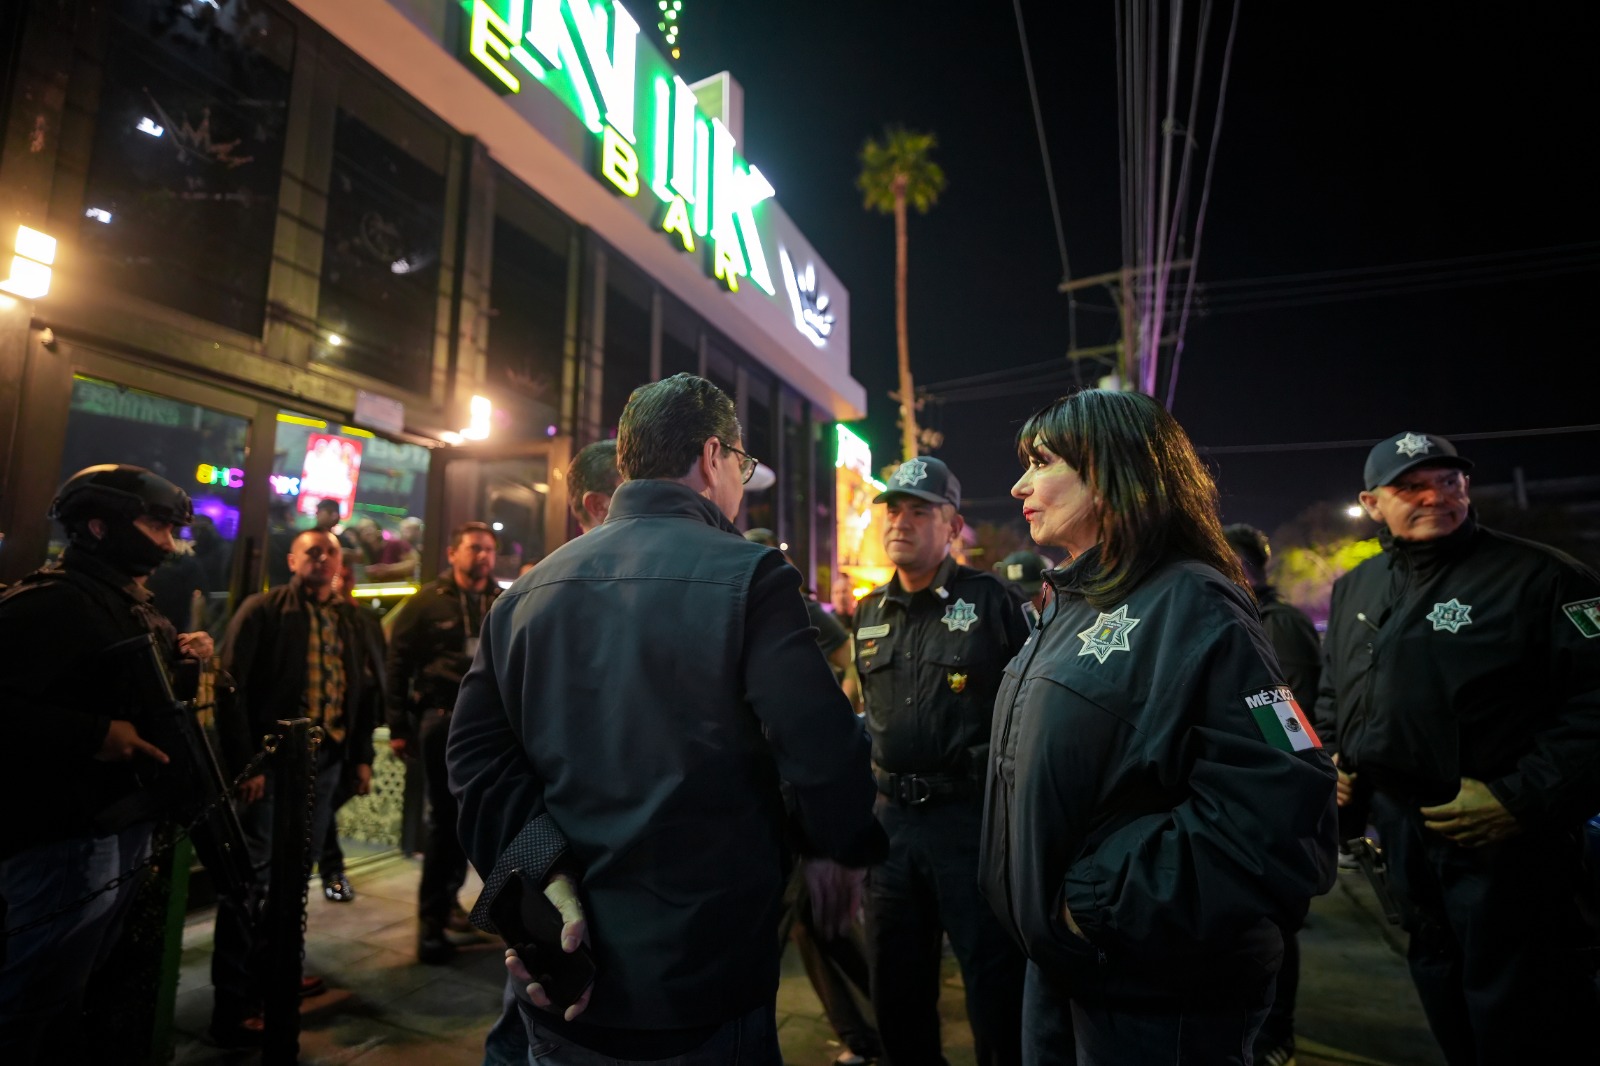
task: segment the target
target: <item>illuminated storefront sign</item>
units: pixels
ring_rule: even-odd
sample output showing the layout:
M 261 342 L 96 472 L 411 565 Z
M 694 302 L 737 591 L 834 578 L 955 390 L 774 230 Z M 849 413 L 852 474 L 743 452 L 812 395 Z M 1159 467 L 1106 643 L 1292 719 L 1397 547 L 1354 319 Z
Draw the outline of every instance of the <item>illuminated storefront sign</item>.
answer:
M 244 471 L 239 468 L 220 467 L 209 464 L 199 464 L 196 471 L 196 480 L 201 484 L 221 487 L 238 488 L 244 486 Z
M 710 273 L 734 292 L 745 277 L 769 295 L 777 296 L 769 260 L 755 221 L 755 207 L 776 194 L 760 171 L 737 156 L 735 136 L 719 118 L 706 116 L 694 91 L 652 50 L 638 48 L 639 25 L 620 3 L 579 0 L 471 0 L 466 49 L 469 60 L 499 92 L 521 94 L 530 78 L 554 94 L 599 138 L 598 167 L 601 177 L 627 198 L 648 190 L 662 204 L 657 225 L 687 253 L 702 251 Z
M 873 476 L 870 446 L 841 423 L 836 428 L 837 439 L 836 480 L 837 547 L 839 570 L 850 579 L 855 598 L 860 599 L 872 588 L 887 581 L 894 568 L 884 553 L 881 541 L 883 509 L 873 506 L 873 500 L 886 486 Z
M 269 483 L 274 494 L 284 496 L 299 495 L 301 479 L 297 477 L 272 473 L 269 477 Z
M 789 298 L 796 329 L 817 347 L 825 345 L 832 331 L 835 317 L 829 309 L 830 299 L 827 294 L 818 292 L 815 265 L 808 262 L 804 270 L 797 270 L 792 262 L 786 249 L 780 246 L 779 253 L 782 275 Z
M 362 453 L 362 442 L 335 435 L 313 433 L 308 437 L 302 473 L 299 480 L 298 512 L 314 516 L 318 503 L 325 499 L 338 501 L 341 519 L 349 519 L 353 510 Z

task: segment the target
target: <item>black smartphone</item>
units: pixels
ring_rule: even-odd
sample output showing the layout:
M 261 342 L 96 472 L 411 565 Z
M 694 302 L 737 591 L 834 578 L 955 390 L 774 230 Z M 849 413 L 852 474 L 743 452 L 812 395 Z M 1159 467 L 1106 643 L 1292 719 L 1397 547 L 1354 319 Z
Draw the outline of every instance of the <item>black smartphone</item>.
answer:
M 575 952 L 562 951 L 561 936 L 563 922 L 560 912 L 543 893 L 526 885 L 520 871 L 513 871 L 491 902 L 490 918 L 508 945 L 515 950 L 534 980 L 540 984 L 555 1007 L 562 1011 L 574 1003 L 593 982 L 597 971 L 587 946 L 581 944 Z

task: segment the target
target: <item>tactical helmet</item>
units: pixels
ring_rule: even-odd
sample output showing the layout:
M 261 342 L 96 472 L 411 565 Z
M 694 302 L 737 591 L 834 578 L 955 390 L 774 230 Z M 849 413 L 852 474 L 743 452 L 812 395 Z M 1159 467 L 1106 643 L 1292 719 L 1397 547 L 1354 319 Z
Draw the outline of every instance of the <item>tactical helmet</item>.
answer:
M 101 464 L 80 470 L 60 487 L 48 515 L 67 526 L 94 518 L 132 520 L 142 514 L 178 526 L 192 525 L 193 507 L 189 495 L 176 485 L 142 467 L 117 464 Z

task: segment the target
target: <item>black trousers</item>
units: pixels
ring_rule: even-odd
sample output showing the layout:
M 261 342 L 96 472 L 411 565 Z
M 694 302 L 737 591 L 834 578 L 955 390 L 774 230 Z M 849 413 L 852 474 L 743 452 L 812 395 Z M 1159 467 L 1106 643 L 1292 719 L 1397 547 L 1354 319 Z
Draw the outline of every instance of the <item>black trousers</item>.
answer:
M 1410 939 L 1408 956 L 1411 972 L 1431 1028 L 1451 1066 L 1485 1066 L 1515 1062 L 1562 1061 L 1573 1049 L 1588 1046 L 1597 1011 L 1590 937 L 1577 906 L 1580 889 L 1580 851 L 1575 832 L 1529 831 L 1493 846 L 1463 848 L 1424 828 L 1416 807 L 1379 792 L 1372 813 L 1387 852 L 1391 883 L 1399 899 Z
M 425 713 L 418 733 L 429 809 L 420 880 L 418 914 L 421 924 L 441 927 L 448 921 L 466 877 L 467 861 L 457 830 L 458 806 L 448 787 L 446 747 L 450 718 L 449 711 L 435 709 Z
M 1022 1061 L 1022 999 L 1025 959 L 976 888 L 983 801 L 973 797 L 906 807 L 880 795 L 877 812 L 890 840 L 889 856 L 869 874 L 868 934 L 873 1002 L 886 1061 L 893 1066 L 937 1066 L 943 1062 L 938 1007 L 942 942 L 947 934 L 962 971 L 976 1060 L 979 1066 L 1014 1066 Z

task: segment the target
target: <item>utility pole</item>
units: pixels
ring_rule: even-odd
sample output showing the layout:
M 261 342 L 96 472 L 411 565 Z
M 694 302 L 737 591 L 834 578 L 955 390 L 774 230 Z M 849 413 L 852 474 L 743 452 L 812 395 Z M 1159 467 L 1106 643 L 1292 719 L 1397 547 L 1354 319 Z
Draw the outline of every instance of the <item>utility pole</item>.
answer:
M 1137 336 L 1133 290 L 1135 279 L 1156 270 L 1154 266 L 1136 267 L 1125 266 L 1120 269 L 1060 283 L 1057 291 L 1064 294 L 1103 285 L 1116 303 L 1119 315 L 1121 338 L 1117 372 L 1121 387 L 1128 388 L 1142 380 L 1141 372 L 1144 362 L 1158 358 L 1160 346 L 1173 338 L 1162 338 L 1154 342 L 1147 354 Z M 1166 265 L 1166 269 L 1188 269 L 1192 264 L 1192 260 L 1181 260 Z

